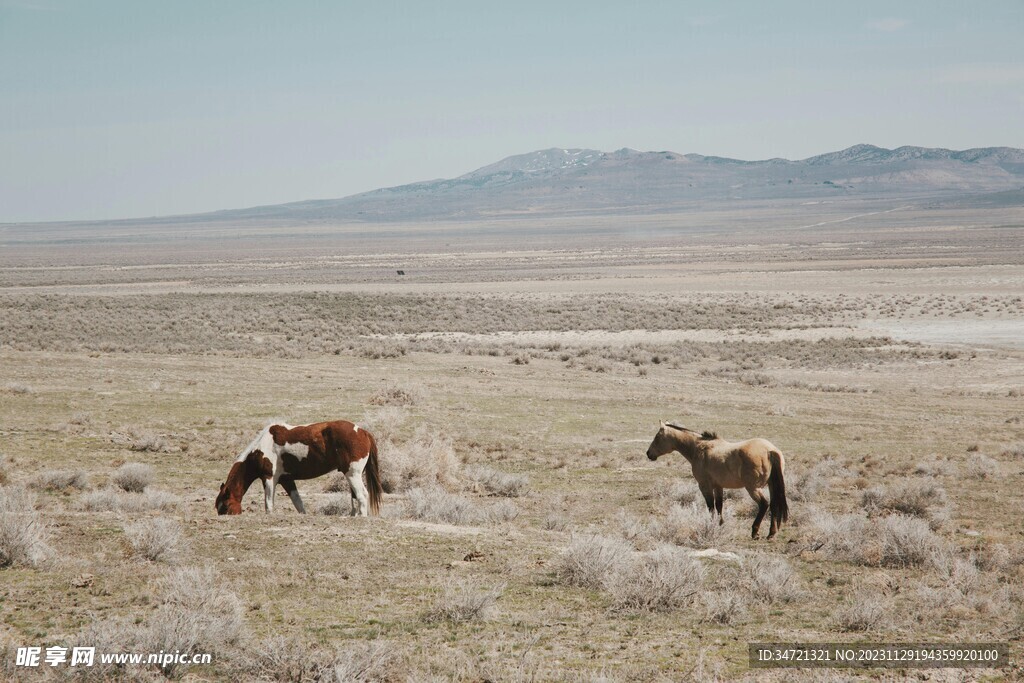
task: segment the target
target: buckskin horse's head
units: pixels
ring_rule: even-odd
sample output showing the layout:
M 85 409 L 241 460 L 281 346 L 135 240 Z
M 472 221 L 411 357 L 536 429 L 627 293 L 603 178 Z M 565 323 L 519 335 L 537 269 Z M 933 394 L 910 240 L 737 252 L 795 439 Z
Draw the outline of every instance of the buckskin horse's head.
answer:
M 667 432 L 667 425 L 663 422 L 653 440 L 647 450 L 647 456 L 651 461 L 655 461 L 661 456 L 674 450 L 674 445 Z

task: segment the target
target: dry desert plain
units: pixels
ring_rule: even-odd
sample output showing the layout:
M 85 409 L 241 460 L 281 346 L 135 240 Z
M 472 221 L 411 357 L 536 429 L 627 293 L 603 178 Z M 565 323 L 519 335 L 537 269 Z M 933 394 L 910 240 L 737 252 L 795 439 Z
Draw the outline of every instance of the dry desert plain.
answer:
M 1019 208 L 916 210 L 790 217 L 731 231 L 683 229 L 693 217 L 593 218 L 553 226 L 526 219 L 484 226 L 471 241 L 464 226 L 363 226 L 199 235 L 161 241 L 158 233 L 0 233 L 0 516 L 0 635 L 3 679 L 508 681 L 685 680 L 994 680 L 1022 675 L 1024 544 L 1020 491 L 1024 481 L 1024 245 Z M 269 517 L 256 490 L 249 491 L 242 516 L 217 517 L 212 502 L 232 460 L 268 421 L 308 422 L 349 418 L 377 434 L 386 491 L 380 518 L 351 518 L 343 478 L 298 483 L 311 515 L 298 515 L 281 489 Z M 648 462 L 644 451 L 663 419 L 735 440 L 762 435 L 784 450 L 791 519 L 774 541 L 749 538 L 753 504 L 742 491 L 725 500 L 725 525 L 712 524 L 681 455 Z M 833 670 L 751 670 L 746 644 L 764 642 L 1011 642 L 1013 669 Z M 96 645 L 100 651 L 210 652 L 212 665 L 17 668 L 16 646 Z

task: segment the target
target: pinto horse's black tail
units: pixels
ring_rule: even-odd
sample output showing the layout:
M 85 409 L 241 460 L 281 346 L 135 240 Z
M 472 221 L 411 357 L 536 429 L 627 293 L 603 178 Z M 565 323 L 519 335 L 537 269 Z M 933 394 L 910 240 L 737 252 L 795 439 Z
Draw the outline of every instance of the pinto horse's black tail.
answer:
M 381 483 L 378 465 L 378 454 L 376 441 L 371 435 L 371 443 L 367 463 L 365 470 L 369 499 L 369 504 L 370 510 L 374 515 L 378 515 L 383 491 Z
M 770 513 L 773 521 L 779 526 L 788 520 L 788 505 L 786 497 L 784 475 L 784 461 L 782 455 L 774 450 L 768 453 L 771 467 L 768 483 L 770 495 Z

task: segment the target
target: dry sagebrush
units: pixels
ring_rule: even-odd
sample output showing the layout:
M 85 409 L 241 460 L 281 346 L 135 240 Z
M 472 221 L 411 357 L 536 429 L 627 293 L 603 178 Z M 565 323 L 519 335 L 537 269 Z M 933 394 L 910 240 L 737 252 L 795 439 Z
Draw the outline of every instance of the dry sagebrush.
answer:
M 181 524 L 175 520 L 158 518 L 144 520 L 124 527 L 125 536 L 131 547 L 134 556 L 153 562 L 175 563 L 180 560 L 187 549 L 187 544 Z
M 964 469 L 967 476 L 975 479 L 982 480 L 994 478 L 999 474 L 1000 467 L 999 462 L 988 456 L 979 454 L 975 454 L 969 457 Z
M 287 681 L 291 683 L 365 683 L 398 680 L 397 671 L 392 669 L 398 664 L 398 650 L 391 642 L 378 640 L 367 642 L 346 640 L 343 647 L 336 652 L 309 640 L 291 637 L 273 636 L 255 644 L 243 643 L 230 655 L 234 665 L 253 679 L 261 681 Z
M 952 505 L 944 489 L 929 481 L 916 481 L 910 480 L 891 487 L 882 485 L 866 489 L 862 495 L 862 506 L 869 516 L 876 516 L 884 514 L 899 513 L 924 519 L 934 531 L 946 527 L 952 518 Z
M 723 590 L 706 591 L 700 597 L 699 605 L 703 612 L 701 620 L 723 625 L 729 625 L 737 622 L 748 609 L 748 599 L 744 596 L 731 588 Z
M 242 601 L 233 590 L 218 577 L 211 568 L 184 567 L 170 572 L 157 582 L 157 590 L 163 597 L 160 605 L 140 633 L 142 650 L 149 652 L 171 652 L 178 650 L 185 652 L 208 652 L 216 655 L 228 652 L 230 647 L 238 641 L 244 626 Z
M 458 484 L 461 464 L 455 453 L 452 440 L 444 435 L 421 428 L 409 440 L 399 444 L 388 442 L 381 447 L 380 469 L 382 487 L 386 493 L 406 491 L 415 487 L 438 486 L 454 490 Z
M 85 511 L 141 512 L 150 510 L 163 511 L 173 511 L 181 505 L 181 499 L 170 493 L 160 490 L 149 488 L 143 493 L 127 493 L 115 488 L 108 487 L 86 493 L 78 500 L 78 508 Z
M 703 502 L 694 502 L 687 506 L 673 505 L 665 516 L 652 522 L 650 526 L 650 532 L 653 537 L 663 542 L 700 549 L 716 548 L 728 538 L 727 528 L 720 523 L 717 515 L 711 515 Z
M 37 566 L 51 554 L 48 530 L 35 507 L 36 501 L 35 496 L 24 488 L 11 486 L 0 486 L 0 568 L 18 565 L 27 566 Z
M 660 501 L 664 503 L 676 503 L 681 506 L 687 507 L 696 502 L 704 502 L 696 483 L 691 479 L 674 480 L 668 484 L 657 484 L 645 495 L 645 499 L 651 499 Z
M 421 387 L 402 384 L 390 384 L 375 392 L 368 400 L 369 404 L 377 406 L 410 406 L 415 405 L 423 401 L 425 395 Z
M 948 562 L 952 552 L 949 542 L 934 532 L 925 521 L 911 516 L 896 514 L 870 519 L 863 515 L 854 514 L 835 516 L 820 510 L 817 516 L 809 520 L 807 535 L 812 550 L 821 552 L 829 557 L 859 565 L 893 567 L 942 567 Z
M 528 475 L 506 473 L 496 469 L 482 465 L 475 465 L 464 468 L 463 473 L 464 478 L 480 489 L 491 495 L 503 497 L 520 497 L 526 494 L 529 487 L 529 479 Z
M 166 652 L 211 653 L 215 661 L 234 659 L 237 655 L 244 629 L 243 603 L 231 586 L 219 579 L 212 568 L 181 567 L 168 572 L 153 582 L 152 588 L 158 600 L 156 608 L 142 621 L 119 617 L 91 622 L 74 636 L 69 645 L 94 644 L 99 652 L 140 652 L 149 653 Z M 79 671 L 71 672 L 77 679 L 95 681 L 150 679 L 137 665 L 101 665 L 98 661 L 94 667 L 81 667 Z M 172 663 L 158 670 L 164 678 L 178 678 L 181 673 L 181 665 Z
M 611 598 L 613 612 L 641 612 L 670 611 L 690 604 L 702 593 L 705 574 L 704 567 L 684 550 L 664 544 L 646 552 L 636 552 L 623 540 L 596 535 L 575 535 L 563 551 L 556 567 L 556 579 L 565 585 L 601 590 Z
M 316 510 L 319 514 L 327 516 L 342 516 L 351 514 L 352 508 L 350 497 L 336 496 L 332 496 L 328 501 L 320 505 Z
M 753 598 L 767 604 L 785 603 L 797 601 L 804 597 L 806 593 L 803 581 L 788 559 L 782 556 L 763 553 L 754 553 L 743 558 L 740 570 L 742 584 Z
M 239 666 L 257 680 L 307 682 L 323 680 L 331 666 L 330 658 L 321 650 L 306 640 L 281 636 L 272 636 L 248 648 L 248 656 L 240 658 Z
M 785 474 L 786 494 L 788 499 L 800 502 L 814 502 L 828 486 L 828 473 L 836 471 L 839 467 L 837 463 L 829 457 L 816 462 L 810 467 L 795 467 L 787 463 Z
M 874 630 L 881 625 L 892 621 L 893 606 L 890 598 L 858 591 L 852 600 L 839 607 L 834 614 L 834 625 L 838 630 L 846 632 L 864 632 Z
M 152 482 L 154 474 L 154 470 L 151 466 L 141 463 L 126 463 L 116 470 L 111 477 L 111 481 L 118 487 L 127 492 L 134 493 L 142 493 Z
M 463 580 L 447 580 L 442 587 L 440 595 L 424 617 L 427 622 L 446 621 L 457 623 L 491 620 L 496 614 L 496 603 L 505 589 L 505 585 L 485 585 L 481 583 L 463 579 Z
M 182 451 L 183 447 L 176 444 L 170 437 L 152 430 L 135 426 L 122 426 L 121 428 L 110 433 L 111 442 L 134 452 L 171 453 Z
M 613 576 L 618 575 L 623 567 L 631 560 L 633 551 L 630 545 L 620 539 L 596 535 L 585 534 L 573 536 L 569 544 L 563 551 L 556 567 L 556 575 L 559 582 L 566 585 L 590 588 L 603 588 Z
M 49 491 L 60 491 L 70 489 L 84 490 L 89 488 L 88 476 L 82 470 L 57 470 L 55 471 L 39 473 L 32 481 L 29 487 Z
M 4 384 L 0 390 L 3 393 L 24 395 L 33 393 L 33 389 L 27 385 L 17 382 L 9 382 Z
M 406 515 L 412 518 L 432 522 L 460 525 L 488 524 L 512 521 L 519 515 L 518 507 L 510 501 L 502 501 L 491 504 L 479 504 L 471 500 L 448 492 L 435 486 L 426 488 L 416 488 L 408 492 L 406 504 Z
M 672 546 L 663 545 L 651 551 L 639 554 L 617 568 L 610 576 L 604 587 L 612 598 L 614 610 L 633 612 L 669 611 L 688 605 L 702 592 L 705 573 L 702 565 L 681 550 Z

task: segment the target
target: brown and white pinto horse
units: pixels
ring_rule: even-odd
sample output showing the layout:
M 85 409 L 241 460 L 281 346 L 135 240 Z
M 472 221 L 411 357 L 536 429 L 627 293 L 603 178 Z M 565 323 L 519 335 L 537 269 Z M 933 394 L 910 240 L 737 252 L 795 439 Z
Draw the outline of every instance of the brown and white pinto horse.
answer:
M 295 481 L 315 478 L 336 470 L 344 473 L 350 486 L 352 501 L 352 515 L 367 516 L 367 509 L 378 515 L 382 492 L 379 473 L 376 441 L 370 432 L 350 422 L 341 420 L 300 426 L 277 424 L 267 426 L 240 454 L 229 471 L 226 482 L 221 485 L 215 504 L 218 514 L 240 514 L 242 497 L 256 478 L 263 482 L 265 507 L 268 513 L 273 511 L 273 495 L 278 482 L 287 491 L 297 511 L 304 514 L 304 507 L 295 485 Z M 365 470 L 369 493 L 362 483 Z
M 769 508 L 771 517 L 768 539 L 774 538 L 778 528 L 788 519 L 788 505 L 785 494 L 784 459 L 780 450 L 767 440 L 758 438 L 737 442 L 729 442 L 710 432 L 698 433 L 679 425 L 663 422 L 647 451 L 647 457 L 652 461 L 674 450 L 682 454 L 690 464 L 694 477 L 712 515 L 717 513 L 722 523 L 723 489 L 745 488 L 750 496 L 758 505 L 758 511 L 752 527 L 752 538 L 757 539 L 760 525 Z M 771 496 L 770 503 L 759 490 L 767 485 Z

